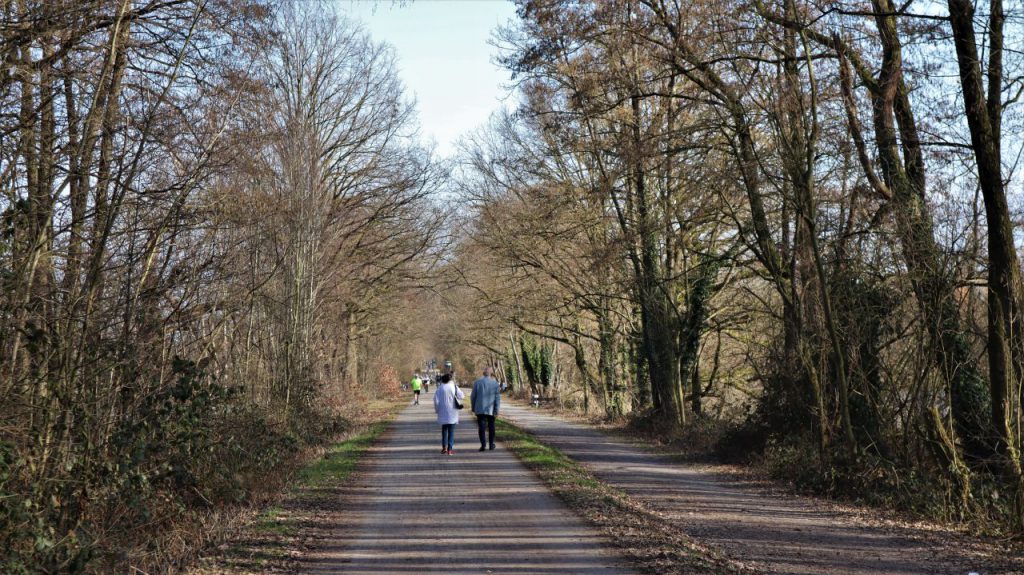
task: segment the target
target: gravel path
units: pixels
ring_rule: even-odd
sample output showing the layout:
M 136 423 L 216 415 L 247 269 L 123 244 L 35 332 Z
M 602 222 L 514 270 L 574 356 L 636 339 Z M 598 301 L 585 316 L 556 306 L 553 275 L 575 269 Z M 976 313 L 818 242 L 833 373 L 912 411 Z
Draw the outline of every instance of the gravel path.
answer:
M 979 573 L 985 575 L 1021 573 L 1017 570 L 982 565 L 947 547 L 949 542 L 935 542 L 936 536 L 909 527 L 897 532 L 860 521 L 851 513 L 830 509 L 813 499 L 773 494 L 741 481 L 723 478 L 724 467 L 681 464 L 611 437 L 592 427 L 558 419 L 539 410 L 523 406 L 503 405 L 502 415 L 590 469 L 597 477 L 657 510 L 699 542 L 721 549 L 728 557 L 757 570 L 775 574 L 798 575 L 926 575 Z
M 539 575 L 620 575 L 628 572 L 603 538 L 569 511 L 515 457 L 500 446 L 494 451 L 478 452 L 475 419 L 464 415 L 456 433 L 455 456 L 440 454 L 440 426 L 435 423 L 430 394 L 425 394 L 420 405 L 405 409 L 379 442 L 368 451 L 350 485 L 342 488 L 344 514 L 324 514 L 326 524 L 310 526 L 309 550 L 300 563 L 303 572 L 313 574 L 417 574 L 421 573 Z

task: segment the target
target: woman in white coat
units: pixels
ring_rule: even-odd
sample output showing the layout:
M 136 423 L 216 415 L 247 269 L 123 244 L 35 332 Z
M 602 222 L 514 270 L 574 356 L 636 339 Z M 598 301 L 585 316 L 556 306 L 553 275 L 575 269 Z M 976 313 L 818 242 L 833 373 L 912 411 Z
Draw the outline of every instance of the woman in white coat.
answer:
M 454 435 L 454 430 L 459 421 L 459 412 L 455 405 L 455 399 L 462 400 L 465 396 L 453 381 L 451 374 L 444 374 L 440 379 L 440 384 L 435 392 L 433 401 L 438 423 L 442 425 L 442 454 L 453 455 Z

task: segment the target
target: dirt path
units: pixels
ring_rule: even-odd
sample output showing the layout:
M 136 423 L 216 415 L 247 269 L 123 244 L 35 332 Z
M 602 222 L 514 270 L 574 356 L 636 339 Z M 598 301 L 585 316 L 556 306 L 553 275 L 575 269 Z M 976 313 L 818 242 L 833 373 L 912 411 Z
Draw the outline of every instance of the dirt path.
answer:
M 703 465 L 684 465 L 613 438 L 589 426 L 567 422 L 528 407 L 504 405 L 502 415 L 589 468 L 597 477 L 661 512 L 682 530 L 701 542 L 721 549 L 726 555 L 755 569 L 775 574 L 813 575 L 926 575 L 979 573 L 985 575 L 1020 573 L 1019 569 L 1007 566 L 1003 557 L 986 564 L 987 559 L 972 557 L 962 548 L 950 551 L 931 534 L 908 527 L 895 534 L 885 528 L 860 521 L 850 513 L 831 509 L 812 499 L 771 494 L 751 485 L 722 477 L 723 468 Z
M 403 411 L 378 444 L 371 448 L 352 484 L 343 488 L 344 518 L 328 513 L 328 524 L 306 525 L 308 552 L 300 563 L 301 572 L 313 574 L 400 574 L 404 573 L 616 575 L 628 573 L 603 539 L 563 506 L 515 457 L 501 447 L 480 454 L 474 419 L 464 415 L 456 433 L 455 456 L 440 455 L 440 426 L 435 424 L 430 394 Z

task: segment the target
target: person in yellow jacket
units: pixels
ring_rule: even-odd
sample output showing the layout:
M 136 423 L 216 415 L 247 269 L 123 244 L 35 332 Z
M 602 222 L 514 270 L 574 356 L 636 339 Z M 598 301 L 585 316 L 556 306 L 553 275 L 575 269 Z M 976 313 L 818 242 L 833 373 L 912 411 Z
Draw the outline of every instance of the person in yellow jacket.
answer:
M 419 405 L 419 397 L 421 392 L 422 382 L 417 372 L 415 373 L 410 383 L 410 386 L 413 392 L 414 396 L 414 405 Z

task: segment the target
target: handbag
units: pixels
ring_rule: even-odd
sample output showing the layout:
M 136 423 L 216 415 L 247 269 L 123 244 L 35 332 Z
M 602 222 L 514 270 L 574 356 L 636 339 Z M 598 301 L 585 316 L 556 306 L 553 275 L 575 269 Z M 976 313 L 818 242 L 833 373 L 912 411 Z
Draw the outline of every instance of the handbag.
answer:
M 454 407 L 458 410 L 460 410 L 464 408 L 464 404 L 460 401 L 459 400 L 456 394 L 457 394 L 458 389 L 456 385 L 454 392 L 453 390 L 453 397 Z

